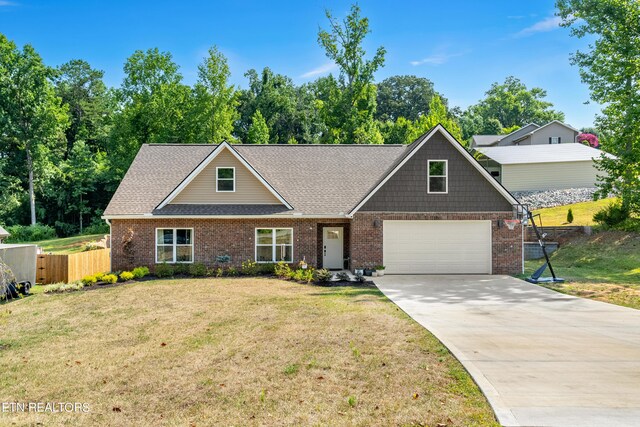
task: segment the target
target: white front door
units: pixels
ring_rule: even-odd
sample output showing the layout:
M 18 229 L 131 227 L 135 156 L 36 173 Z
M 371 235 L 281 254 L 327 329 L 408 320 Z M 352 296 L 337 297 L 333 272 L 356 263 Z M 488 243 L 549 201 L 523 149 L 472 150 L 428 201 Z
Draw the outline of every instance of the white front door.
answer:
M 323 227 L 323 268 L 330 269 L 343 269 L 344 262 L 343 251 L 343 227 Z

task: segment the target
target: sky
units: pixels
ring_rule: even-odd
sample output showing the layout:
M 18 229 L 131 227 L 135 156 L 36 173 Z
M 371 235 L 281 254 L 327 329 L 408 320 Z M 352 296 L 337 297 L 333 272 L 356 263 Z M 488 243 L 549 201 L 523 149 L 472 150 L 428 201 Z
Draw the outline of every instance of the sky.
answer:
M 197 66 L 211 45 L 215 45 L 227 56 L 232 74 L 231 82 L 240 87 L 247 87 L 246 70 L 266 67 L 290 77 L 299 85 L 336 70 L 316 41 L 319 28 L 328 28 L 325 9 L 342 18 L 348 14 L 351 2 L 331 0 L 279 1 L 204 1 L 172 0 L 140 1 L 0 0 L 0 31 L 20 46 L 32 44 L 48 65 L 56 66 L 73 59 L 83 59 L 105 72 L 105 82 L 112 87 L 122 83 L 124 61 L 136 50 L 157 47 L 162 51 L 169 51 L 180 66 L 186 83 L 191 84 L 197 79 Z M 566 122 L 577 128 L 591 126 L 601 106 L 589 101 L 589 89 L 580 80 L 578 67 L 570 65 L 570 53 L 588 48 L 589 40 L 572 38 L 568 29 L 559 27 L 552 0 L 466 0 L 378 1 L 360 0 L 363 15 L 369 18 L 371 32 L 365 41 L 365 47 L 370 57 L 381 44 L 387 51 L 385 65 L 375 76 L 377 82 L 393 75 L 414 75 L 427 78 L 434 82 L 436 90 L 448 98 L 450 106 L 458 106 L 464 109 L 480 100 L 493 82 L 502 82 L 509 75 L 517 76 L 529 87 L 541 87 L 547 91 L 547 100 L 566 114 Z

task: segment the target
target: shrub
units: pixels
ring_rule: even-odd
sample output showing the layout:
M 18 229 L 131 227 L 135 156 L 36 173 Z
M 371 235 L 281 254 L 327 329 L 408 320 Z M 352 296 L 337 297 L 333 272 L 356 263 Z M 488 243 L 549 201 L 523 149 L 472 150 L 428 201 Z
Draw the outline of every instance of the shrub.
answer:
M 158 264 L 155 268 L 155 275 L 160 278 L 169 277 L 170 277 L 174 275 L 174 270 L 173 266 L 166 263 Z
M 596 222 L 606 227 L 615 227 L 630 218 L 630 213 L 629 208 L 624 207 L 619 201 L 611 203 L 594 214 L 593 219 Z
M 336 273 L 336 278 L 340 281 L 350 281 L 350 279 L 349 274 L 343 271 Z
M 374 270 L 378 271 L 383 270 L 385 270 L 385 266 L 383 265 L 378 265 L 374 267 Z
M 325 283 L 330 282 L 333 276 L 333 275 L 329 270 L 325 269 L 319 269 L 315 271 L 315 281 L 321 283 Z
M 133 273 L 128 271 L 123 271 L 119 276 L 121 280 L 126 282 L 127 281 L 131 280 L 135 277 Z
M 7 227 L 7 231 L 11 234 L 4 242 L 8 243 L 30 242 L 57 238 L 56 233 L 54 228 L 47 225 L 36 224 L 34 225 L 25 226 L 19 225 L 11 226 Z
M 242 262 L 241 268 L 241 272 L 243 275 L 247 275 L 252 276 L 257 274 L 258 268 L 257 262 L 251 260 L 247 260 Z
M 275 264 L 271 263 L 265 263 L 261 264 L 258 264 L 258 274 L 267 275 L 273 275 L 275 271 Z
M 203 277 L 207 275 L 207 270 L 206 266 L 202 263 L 194 263 L 189 266 L 189 274 L 195 277 Z
M 229 266 L 226 271 L 226 275 L 232 277 L 237 276 L 239 275 L 239 271 L 233 266 Z
M 105 249 L 96 242 L 88 242 L 82 246 L 82 252 L 96 250 Z
M 98 280 L 95 275 L 87 275 L 81 279 L 81 282 L 86 286 L 91 286 L 97 283 Z
M 102 277 L 102 281 L 109 284 L 113 284 L 117 282 L 118 278 L 115 274 L 107 274 Z
M 302 281 L 303 281 L 308 284 L 312 282 L 313 282 L 315 275 L 315 271 L 313 268 L 309 268 L 305 270 L 301 270 L 303 271 L 302 276 Z
M 224 275 L 224 271 L 223 268 L 219 267 L 215 269 L 214 275 L 218 278 L 223 276 Z
M 104 275 L 107 273 L 95 273 L 94 276 L 98 282 L 101 281 L 103 281 Z
M 185 275 L 189 274 L 189 269 L 190 265 L 188 264 L 175 264 L 173 268 L 174 268 L 174 274 L 178 275 L 182 274 Z
M 62 283 L 58 283 L 50 285 L 43 286 L 43 293 L 59 293 L 77 291 L 81 290 L 85 285 L 81 282 L 76 282 L 68 284 Z
M 355 275 L 355 280 L 360 283 L 364 283 L 366 280 L 365 276 L 364 275 L 359 273 L 360 274 Z
M 92 221 L 90 225 L 83 228 L 82 233 L 83 235 L 96 234 L 107 234 L 110 232 L 110 228 L 108 224 L 97 215 Z
M 571 208 L 568 209 L 568 210 L 566 219 L 567 223 L 572 223 L 574 219 L 573 213 Z
M 149 273 L 149 268 L 147 267 L 137 267 L 132 270 L 132 274 L 133 273 L 135 278 L 138 279 L 140 279 L 148 275 Z
M 277 277 L 284 279 L 290 278 L 291 273 L 292 271 L 289 265 L 282 261 L 277 263 L 274 267 L 274 272 Z

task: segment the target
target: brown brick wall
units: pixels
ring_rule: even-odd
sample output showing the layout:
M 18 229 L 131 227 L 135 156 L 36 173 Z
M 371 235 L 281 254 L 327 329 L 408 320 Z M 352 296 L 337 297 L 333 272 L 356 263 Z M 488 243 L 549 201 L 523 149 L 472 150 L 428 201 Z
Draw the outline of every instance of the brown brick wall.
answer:
M 351 250 L 352 268 L 372 267 L 383 263 L 383 220 L 492 220 L 492 256 L 493 274 L 514 274 L 522 272 L 522 227 L 518 226 L 512 231 L 505 226 L 498 228 L 498 219 L 511 219 L 513 214 L 508 212 L 468 213 L 387 213 L 363 212 L 356 213 L 351 224 Z M 380 220 L 380 224 L 377 228 L 373 222 Z

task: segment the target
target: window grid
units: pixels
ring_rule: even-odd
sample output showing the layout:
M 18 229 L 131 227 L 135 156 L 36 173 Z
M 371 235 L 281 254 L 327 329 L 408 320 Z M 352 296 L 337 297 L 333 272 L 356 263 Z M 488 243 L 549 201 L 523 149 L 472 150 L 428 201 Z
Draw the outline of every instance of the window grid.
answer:
M 428 160 L 427 175 L 427 193 L 434 194 L 448 194 L 448 160 Z M 439 174 L 431 174 L 431 164 L 442 163 L 443 173 Z M 445 189 L 442 191 L 432 190 L 432 178 L 436 179 L 435 183 L 440 180 L 444 181 L 444 185 L 441 186 Z
M 194 254 L 193 233 L 193 228 L 156 228 L 156 263 L 193 263 Z M 189 253 L 184 256 L 188 259 L 182 260 L 178 260 L 180 251 L 177 248 L 190 248 Z M 178 231 L 185 231 L 185 239 L 191 243 L 178 243 Z M 165 248 L 171 248 L 171 259 L 164 258 L 165 253 Z M 171 238 L 169 243 L 166 242 L 166 231 L 171 231 Z M 161 252 L 163 255 L 163 259 L 158 259 Z M 162 235 L 162 242 L 158 240 Z
M 259 263 L 272 263 L 282 261 L 289 263 L 293 263 L 293 228 L 255 228 L 255 260 Z M 259 260 L 259 248 L 271 248 L 271 259 L 267 260 Z M 285 239 L 289 240 L 290 243 L 278 243 L 278 231 L 285 231 L 289 231 L 289 232 Z M 270 231 L 270 243 L 259 242 L 266 237 L 263 233 L 261 240 L 260 237 L 261 231 Z M 290 256 L 287 256 L 287 249 L 289 249 L 288 254 Z
M 235 167 L 216 167 L 216 192 L 235 192 Z M 231 184 L 231 189 L 221 189 L 219 184 L 226 184 L 230 182 Z M 223 176 L 231 170 L 231 177 L 227 176 Z M 220 176 L 222 172 L 223 177 Z

